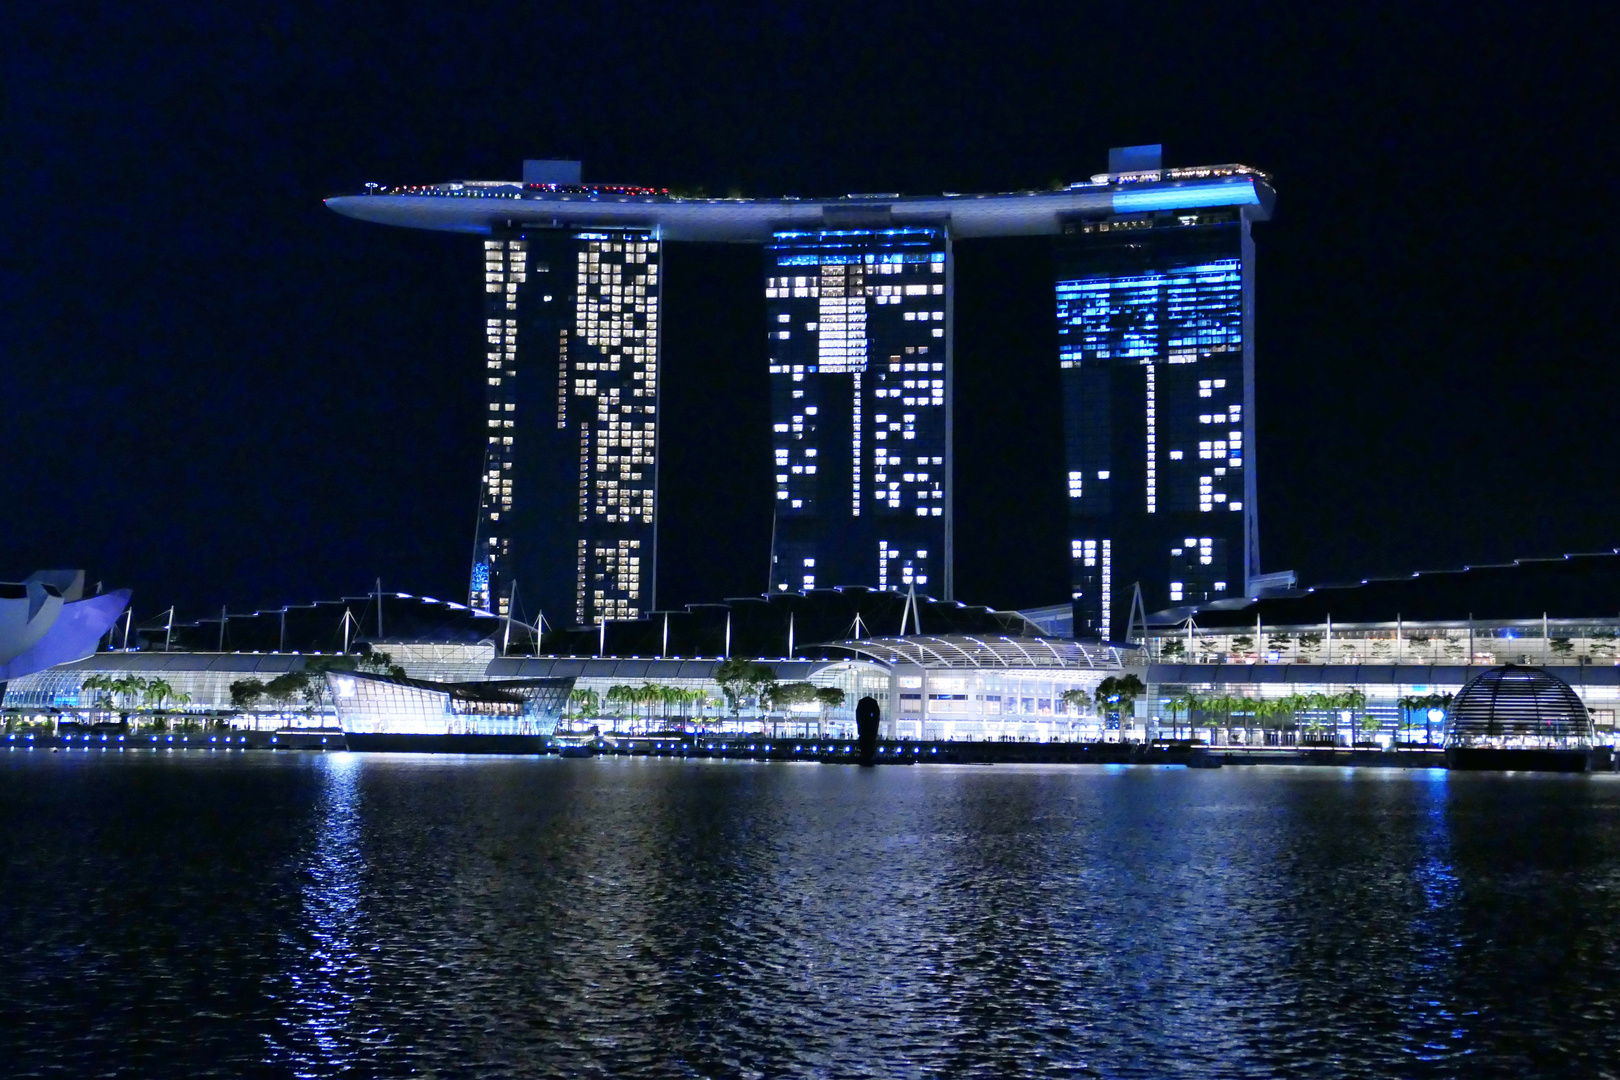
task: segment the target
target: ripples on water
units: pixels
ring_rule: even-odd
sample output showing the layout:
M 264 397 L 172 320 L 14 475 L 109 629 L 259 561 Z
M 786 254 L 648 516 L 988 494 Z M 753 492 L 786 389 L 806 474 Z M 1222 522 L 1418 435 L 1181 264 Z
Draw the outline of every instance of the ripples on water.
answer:
M 332 755 L 10 754 L 0 757 L 4 921 L 0 929 L 0 1075 L 241 1076 L 1449 1076 L 1615 1075 L 1620 987 L 1620 778 L 1514 777 L 1372 770 L 1053 767 L 889 767 Z

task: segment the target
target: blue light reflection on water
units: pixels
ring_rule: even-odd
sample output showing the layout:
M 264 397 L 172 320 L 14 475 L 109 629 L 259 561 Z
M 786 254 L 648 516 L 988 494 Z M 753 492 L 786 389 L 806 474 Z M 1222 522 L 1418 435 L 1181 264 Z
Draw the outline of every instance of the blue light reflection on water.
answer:
M 354 1065 L 353 1049 L 364 1041 L 364 1033 L 352 1029 L 355 1004 L 367 994 L 368 970 L 359 949 L 363 917 L 361 896 L 364 862 L 361 839 L 360 755 L 343 752 L 317 758 L 322 787 L 313 826 L 314 837 L 302 872 L 301 920 L 281 938 L 290 960 L 278 995 L 286 1002 L 286 1012 L 276 1028 L 267 1033 L 267 1064 L 289 1066 L 297 1077 L 308 1077 L 347 1073 Z
M 1620 777 L 1480 777 L 1370 769 L 859 768 L 655 761 L 166 755 L 8 755 L 0 759 L 0 824 L 11 843 L 3 881 L 12 904 L 0 929 L 8 976 L 0 981 L 0 1058 L 17 1074 L 364 1076 L 1098 1075 L 1159 1077 L 1601 1075 L 1620 1050 Z
M 1424 1063 L 1446 1062 L 1466 1055 L 1465 1032 L 1458 1029 L 1457 1005 L 1449 989 L 1456 977 L 1454 958 L 1463 946 L 1457 908 L 1459 880 L 1453 865 L 1450 829 L 1450 775 L 1445 769 L 1429 769 L 1413 774 L 1420 792 L 1415 832 L 1419 851 L 1412 877 L 1427 908 L 1414 914 L 1410 937 L 1421 944 L 1412 966 L 1414 984 L 1408 998 L 1408 1013 L 1402 1024 L 1409 1055 Z

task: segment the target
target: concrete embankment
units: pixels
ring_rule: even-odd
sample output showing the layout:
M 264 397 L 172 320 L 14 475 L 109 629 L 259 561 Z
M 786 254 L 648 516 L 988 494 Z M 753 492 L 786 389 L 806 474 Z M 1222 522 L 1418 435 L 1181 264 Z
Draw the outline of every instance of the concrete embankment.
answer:
M 878 765 L 954 764 L 1059 764 L 1176 765 L 1197 768 L 1273 765 L 1445 768 L 1444 756 L 1438 749 L 1406 748 L 1392 750 L 1303 747 L 1233 747 L 1171 742 L 1148 745 L 1134 743 L 903 741 L 879 740 L 873 760 Z M 125 750 L 244 751 L 338 751 L 346 749 L 341 732 L 333 730 L 160 733 L 91 730 L 52 735 L 43 732 L 6 734 L 3 745 L 11 749 L 94 751 Z M 665 735 L 604 736 L 587 745 L 594 756 L 651 757 L 852 764 L 860 762 L 860 749 L 854 740 L 802 738 L 720 737 L 672 733 Z M 1595 748 L 1590 767 L 1595 771 L 1610 771 L 1615 763 L 1609 747 Z M 547 752 L 558 753 L 562 745 L 552 742 Z M 577 756 L 585 749 L 576 746 L 569 756 Z

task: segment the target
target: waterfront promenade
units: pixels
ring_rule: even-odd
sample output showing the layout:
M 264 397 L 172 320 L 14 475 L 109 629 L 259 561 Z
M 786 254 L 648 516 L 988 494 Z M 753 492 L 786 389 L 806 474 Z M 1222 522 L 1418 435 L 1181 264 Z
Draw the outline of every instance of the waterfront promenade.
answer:
M 963 764 L 1125 764 L 1200 767 L 1288 765 L 1444 768 L 1441 748 L 1410 747 L 1388 750 L 1366 748 L 1209 746 L 1186 741 L 1162 741 L 1153 745 L 1129 742 L 943 741 L 879 740 L 873 762 L 884 765 Z M 213 733 L 130 733 L 87 731 L 59 735 L 14 733 L 5 736 L 4 746 L 13 751 L 66 751 L 99 753 L 123 751 L 247 752 L 254 751 L 338 752 L 346 749 L 341 731 L 308 729 L 276 732 L 232 731 Z M 709 759 L 739 761 L 859 764 L 859 747 L 855 740 L 671 734 L 604 734 L 586 743 L 592 756 Z M 1597 746 L 1592 767 L 1601 770 L 1612 769 L 1612 750 Z M 557 755 L 563 743 L 550 740 L 546 752 Z

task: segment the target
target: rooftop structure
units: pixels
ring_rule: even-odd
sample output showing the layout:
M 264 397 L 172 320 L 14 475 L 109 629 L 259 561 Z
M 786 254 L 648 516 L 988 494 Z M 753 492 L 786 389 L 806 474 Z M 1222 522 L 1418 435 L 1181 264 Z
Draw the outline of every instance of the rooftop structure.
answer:
M 665 190 L 628 185 L 465 180 L 415 186 L 371 184 L 361 193 L 328 197 L 325 204 L 339 214 L 377 224 L 484 235 L 509 227 L 656 229 L 663 240 L 765 243 L 782 230 L 817 230 L 841 224 L 939 225 L 948 221 L 953 238 L 1059 235 L 1069 215 L 1128 214 L 1222 206 L 1253 206 L 1267 216 L 1275 198 L 1267 175 L 1240 163 L 1175 169 L 1153 168 L 1100 174 L 1058 190 L 1031 190 L 984 194 L 855 194 L 818 198 L 709 198 L 674 195 Z
M 1545 615 L 1553 621 L 1602 622 L 1620 619 L 1620 549 L 1605 552 L 1570 554 L 1556 557 L 1516 559 L 1508 563 L 1465 566 L 1461 568 L 1265 592 L 1259 596 L 1169 607 L 1147 614 L 1147 627 L 1159 630 L 1185 626 L 1190 618 L 1199 628 L 1250 628 L 1259 621 L 1268 627 L 1392 626 L 1400 621 L 1459 627 L 1539 623 Z
M 134 627 L 128 641 L 114 642 L 160 666 L 165 653 L 326 655 L 358 653 L 370 647 L 431 662 L 433 656 L 479 645 L 489 657 L 531 655 L 637 658 L 752 656 L 767 657 L 813 656 L 821 643 L 899 634 L 1031 638 L 1050 636 L 1019 613 L 885 590 L 850 587 L 758 595 L 649 613 L 634 619 L 610 620 L 593 629 L 544 628 L 454 602 L 389 590 L 303 604 L 295 604 L 178 622 L 167 612 Z
M 218 616 L 177 622 L 169 612 L 135 626 L 129 640 L 115 643 L 150 652 L 216 652 L 329 654 L 351 652 L 362 642 L 440 644 L 492 642 L 498 646 L 511 640 L 534 641 L 535 628 L 521 621 L 503 618 L 461 603 L 381 589 L 361 595 L 233 613 L 223 608 Z

